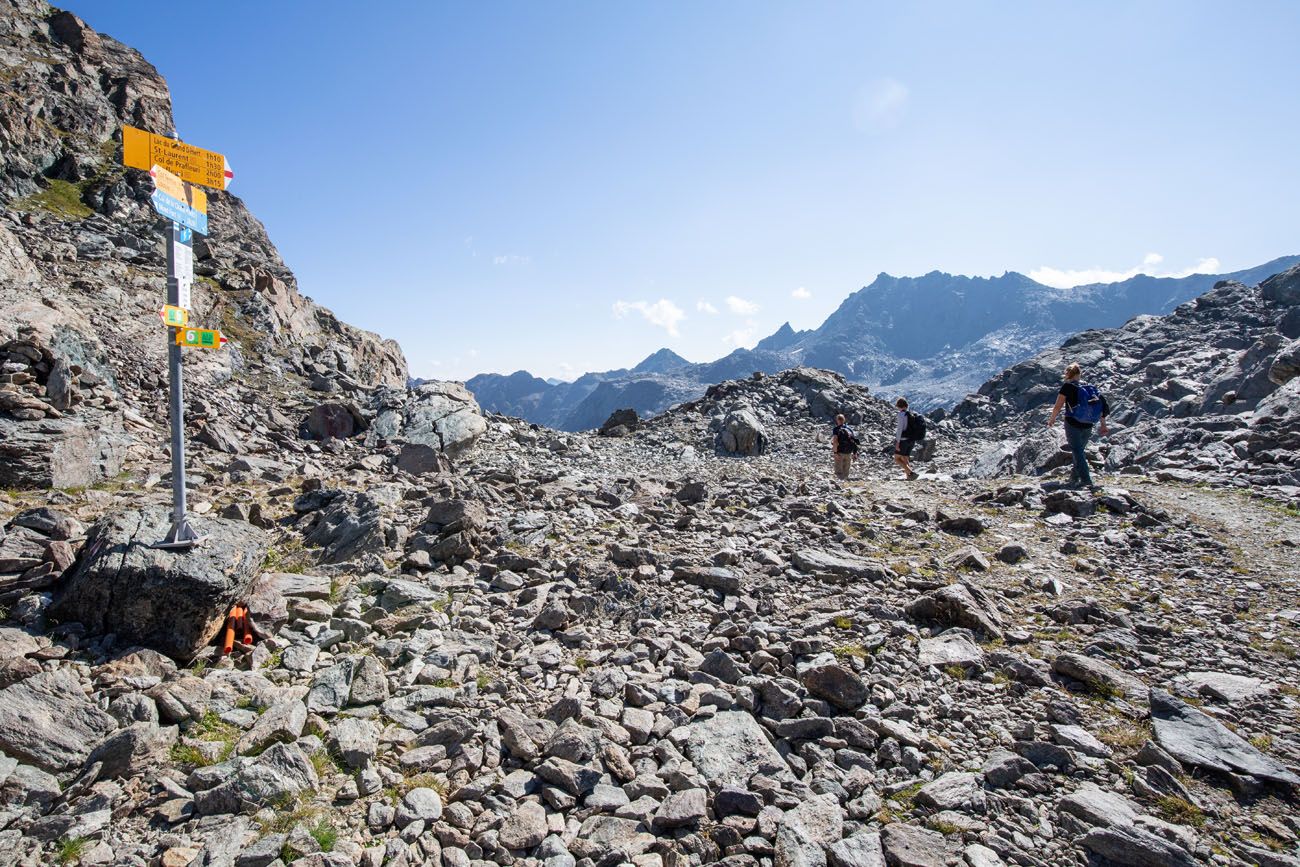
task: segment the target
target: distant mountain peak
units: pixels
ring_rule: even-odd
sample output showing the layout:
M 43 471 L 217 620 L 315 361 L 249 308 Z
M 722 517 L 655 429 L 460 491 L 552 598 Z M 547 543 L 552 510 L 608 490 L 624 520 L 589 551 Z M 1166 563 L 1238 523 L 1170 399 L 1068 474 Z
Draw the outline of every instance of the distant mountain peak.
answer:
M 653 353 L 634 367 L 631 372 L 640 374 L 653 373 L 667 373 L 688 366 L 689 362 L 671 350 L 665 347 Z
M 785 349 L 795 343 L 802 336 L 802 332 L 796 332 L 792 327 L 789 322 L 785 322 L 778 330 L 771 335 L 759 341 L 754 348 L 754 351 L 779 351 Z

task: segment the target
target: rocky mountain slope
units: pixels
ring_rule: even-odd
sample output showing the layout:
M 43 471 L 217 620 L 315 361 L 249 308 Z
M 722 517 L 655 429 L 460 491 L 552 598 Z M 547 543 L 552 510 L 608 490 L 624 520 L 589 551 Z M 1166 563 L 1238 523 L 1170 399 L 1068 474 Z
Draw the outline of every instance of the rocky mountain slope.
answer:
M 955 408 L 949 426 L 964 428 L 975 442 L 1001 441 L 977 460 L 975 474 L 990 477 L 1012 472 L 1038 473 L 1064 462 L 1056 444 L 1060 436 L 1041 429 L 1066 365 L 1075 360 L 1083 366 L 1086 379 L 1100 385 L 1112 406 L 1114 433 L 1099 444 L 1098 455 L 1110 472 L 1153 474 L 1164 479 L 1272 489 L 1273 496 L 1300 501 L 1300 326 L 1300 266 L 1251 285 L 1226 281 L 1165 317 L 1140 316 L 1118 329 L 1082 332 L 1055 349 L 1003 371 Z
M 772 373 L 799 365 L 835 370 L 864 385 L 908 396 L 914 406 L 927 410 L 952 405 L 1006 367 L 1029 357 L 1082 330 L 1117 326 L 1138 314 L 1163 314 L 1226 279 L 1250 285 L 1300 262 L 1300 257 L 1290 256 L 1233 274 L 1162 278 L 1140 275 L 1121 282 L 1054 289 L 1013 271 L 996 278 L 973 278 L 936 272 L 915 278 L 898 278 L 885 274 L 847 298 L 818 329 L 796 333 L 787 323 L 750 350 L 738 349 L 717 361 L 692 365 L 664 348 L 633 368 L 585 374 L 572 382 L 552 385 L 521 371 L 510 375 L 484 374 L 471 378 L 466 384 L 484 407 L 568 431 L 596 428 L 615 408 L 632 407 L 645 416 L 698 396 L 711 384 L 757 371 Z
M 1061 491 L 1028 478 L 965 478 L 973 451 L 1015 418 L 1007 388 L 964 425 L 945 420 L 919 482 L 901 482 L 886 453 L 893 410 L 839 373 L 806 368 L 717 380 L 700 396 L 643 423 L 627 418 L 601 435 L 563 432 L 480 411 L 459 385 L 429 382 L 407 390 L 400 352 L 302 299 L 266 236 L 233 196 L 217 195 L 199 312 L 237 338 L 225 353 L 188 357 L 191 508 L 205 542 L 182 554 L 151 547 L 168 523 L 158 304 L 160 235 L 139 179 L 114 172 L 114 129 L 70 124 L 77 116 L 130 119 L 153 104 L 166 125 L 165 85 L 137 54 L 42 4 L 0 0 L 0 57 L 35 118 L 59 116 L 58 145 L 26 130 L 5 90 L 6 165 L 0 363 L 0 680 L 0 867 L 365 867 L 787 865 L 939 867 L 1300 864 L 1300 680 L 1295 665 L 1300 529 L 1283 502 L 1141 474 L 1092 493 Z M 1255 305 L 1213 339 L 1290 326 L 1291 275 L 1258 289 Z M 857 427 L 865 446 L 847 486 L 830 475 L 829 418 L 842 410 Z M 51 196 L 65 167 L 97 156 L 95 180 Z M 227 614 L 238 604 L 250 612 L 223 652 Z M 1257 355 L 1239 381 L 1256 383 Z

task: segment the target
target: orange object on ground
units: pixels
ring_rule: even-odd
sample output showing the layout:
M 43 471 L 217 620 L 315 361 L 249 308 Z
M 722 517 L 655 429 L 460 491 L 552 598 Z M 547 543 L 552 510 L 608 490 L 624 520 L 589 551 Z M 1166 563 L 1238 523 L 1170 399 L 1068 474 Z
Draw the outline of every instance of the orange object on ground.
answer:
M 239 604 L 233 606 L 227 620 L 223 643 L 223 654 L 227 655 L 232 652 L 237 633 L 244 644 L 250 646 L 253 642 L 253 635 L 247 607 Z

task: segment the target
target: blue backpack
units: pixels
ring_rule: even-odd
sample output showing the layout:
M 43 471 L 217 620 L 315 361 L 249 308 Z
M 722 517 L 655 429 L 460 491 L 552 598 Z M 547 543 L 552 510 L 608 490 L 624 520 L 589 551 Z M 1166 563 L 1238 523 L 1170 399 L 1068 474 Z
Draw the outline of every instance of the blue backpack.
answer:
M 1097 423 L 1102 418 L 1103 406 L 1100 392 L 1096 385 L 1081 383 L 1077 384 L 1078 402 L 1075 406 L 1066 408 L 1066 415 L 1079 423 L 1091 425 Z

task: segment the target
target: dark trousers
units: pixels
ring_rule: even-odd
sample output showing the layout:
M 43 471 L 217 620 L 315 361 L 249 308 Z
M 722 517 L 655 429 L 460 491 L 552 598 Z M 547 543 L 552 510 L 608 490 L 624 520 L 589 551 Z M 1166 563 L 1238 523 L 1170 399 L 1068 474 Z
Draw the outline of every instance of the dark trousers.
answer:
M 1092 432 L 1091 426 L 1081 427 L 1066 423 L 1064 427 L 1067 441 L 1073 460 L 1073 467 L 1070 480 L 1071 484 L 1081 484 L 1090 486 L 1093 484 L 1086 456 L 1086 448 Z

